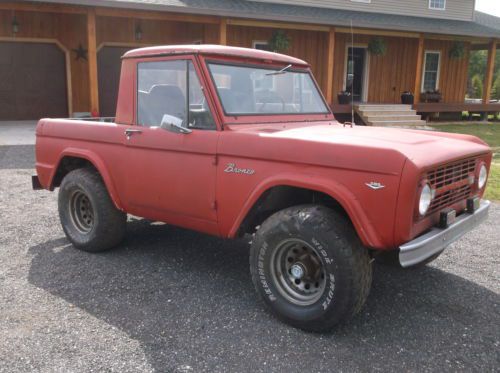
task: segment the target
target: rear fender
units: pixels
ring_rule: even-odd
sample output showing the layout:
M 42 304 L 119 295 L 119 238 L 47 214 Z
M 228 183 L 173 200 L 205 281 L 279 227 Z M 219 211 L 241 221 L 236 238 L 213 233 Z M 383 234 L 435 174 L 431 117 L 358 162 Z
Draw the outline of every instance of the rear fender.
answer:
M 56 165 L 53 169 L 49 180 L 50 190 L 54 190 L 53 184 L 56 173 L 62 161 L 66 157 L 70 157 L 81 158 L 87 160 L 94 166 L 101 176 L 104 182 L 110 196 L 115 206 L 120 210 L 124 211 L 116 189 L 108 169 L 107 167 L 100 157 L 95 153 L 87 149 L 71 148 L 66 148 L 61 154 Z

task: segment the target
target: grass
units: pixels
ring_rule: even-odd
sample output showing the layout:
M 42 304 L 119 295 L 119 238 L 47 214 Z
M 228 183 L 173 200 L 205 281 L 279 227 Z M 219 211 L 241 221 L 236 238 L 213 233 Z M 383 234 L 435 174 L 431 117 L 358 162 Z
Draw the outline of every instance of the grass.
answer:
M 467 134 L 476 136 L 488 143 L 493 150 L 494 155 L 485 196 L 485 198 L 492 200 L 500 201 L 500 123 L 479 123 L 469 122 L 466 124 L 434 125 L 430 126 L 441 132 L 449 132 Z

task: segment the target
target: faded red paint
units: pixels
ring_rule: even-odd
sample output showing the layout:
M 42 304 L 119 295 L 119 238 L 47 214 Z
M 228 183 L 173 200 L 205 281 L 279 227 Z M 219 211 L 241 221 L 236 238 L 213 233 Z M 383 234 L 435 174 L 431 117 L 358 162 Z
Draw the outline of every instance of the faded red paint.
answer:
M 338 201 L 346 211 L 364 245 L 378 249 L 390 249 L 410 240 L 436 223 L 438 213 L 423 219 L 415 219 L 415 212 L 419 187 L 426 170 L 441 164 L 474 156 L 490 165 L 492 154 L 488 146 L 480 140 L 471 136 L 409 130 L 366 127 L 345 127 L 337 122 L 331 113 L 324 115 L 282 115 L 226 117 L 209 78 L 205 60 L 232 60 L 281 66 L 285 63 L 308 69 L 306 62 L 293 58 L 262 51 L 213 46 L 180 46 L 149 48 L 128 52 L 123 61 L 116 123 L 101 123 L 78 120 L 42 119 L 37 126 L 36 166 L 41 184 L 47 189 L 53 189 L 53 179 L 59 163 L 65 155 L 88 159 L 99 170 L 116 206 L 128 213 L 224 237 L 234 237 L 245 216 L 262 194 L 271 187 L 284 185 L 301 187 L 326 193 Z M 128 128 L 136 128 L 136 64 L 141 61 L 173 59 L 191 57 L 207 94 L 208 102 L 217 123 L 217 131 L 194 130 L 190 135 L 175 134 L 158 128 L 141 127 L 142 133 L 127 140 L 124 131 Z M 223 172 L 230 162 L 238 168 L 255 170 L 252 174 Z M 373 180 L 386 186 L 382 190 L 372 190 L 365 185 Z M 453 206 L 460 210 L 465 207 L 464 201 Z M 473 189 L 472 194 L 482 196 L 483 192 Z

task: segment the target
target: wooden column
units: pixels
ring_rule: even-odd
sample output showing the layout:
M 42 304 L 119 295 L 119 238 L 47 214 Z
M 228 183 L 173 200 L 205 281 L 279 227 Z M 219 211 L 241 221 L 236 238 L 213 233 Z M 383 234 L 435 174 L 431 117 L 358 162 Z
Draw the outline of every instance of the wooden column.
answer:
M 424 59 L 424 38 L 423 34 L 420 34 L 418 42 L 417 58 L 416 65 L 416 71 L 414 91 L 414 101 L 416 104 L 420 102 L 421 90 L 422 78 L 422 74 Z
M 327 71 L 326 98 L 329 105 L 333 104 L 334 96 L 333 90 L 334 70 L 334 65 L 335 33 L 335 28 L 331 27 L 329 31 L 328 40 L 328 50 L 327 67 Z
M 226 19 L 222 19 L 220 20 L 219 29 L 219 44 L 222 45 L 227 45 L 227 21 Z
M 92 114 L 99 114 L 98 72 L 97 69 L 97 58 L 96 35 L 96 17 L 94 9 L 90 9 L 87 14 L 87 29 L 88 51 L 89 78 L 90 98 L 90 109 Z
M 488 57 L 484 83 L 483 96 L 483 103 L 488 104 L 491 97 L 491 90 L 493 81 L 494 69 L 496 53 L 496 49 L 497 45 L 495 40 L 492 40 L 489 46 L 488 53 Z

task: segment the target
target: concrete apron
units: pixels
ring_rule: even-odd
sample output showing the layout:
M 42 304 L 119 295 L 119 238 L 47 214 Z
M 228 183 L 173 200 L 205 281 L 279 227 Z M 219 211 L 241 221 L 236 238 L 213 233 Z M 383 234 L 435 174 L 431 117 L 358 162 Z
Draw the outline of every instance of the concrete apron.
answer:
M 35 130 L 37 121 L 0 121 L 0 146 L 25 145 L 35 145 Z

